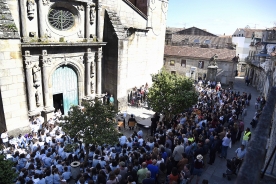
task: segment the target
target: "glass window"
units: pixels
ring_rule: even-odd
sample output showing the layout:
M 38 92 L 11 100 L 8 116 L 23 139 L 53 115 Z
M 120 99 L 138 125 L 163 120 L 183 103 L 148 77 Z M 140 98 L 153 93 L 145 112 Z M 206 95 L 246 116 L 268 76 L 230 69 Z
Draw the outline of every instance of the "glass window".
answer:
M 202 68 L 200 69 L 204 68 L 204 61 L 199 61 L 198 64 L 198 68 Z
M 56 29 L 61 30 L 67 30 L 73 27 L 75 22 L 75 19 L 73 13 L 67 9 L 58 7 L 56 8 L 51 8 L 48 14 L 48 20 L 50 25 Z
M 181 60 L 181 67 L 182 67 L 186 68 L 186 60 Z
M 175 66 L 175 61 L 174 60 L 170 60 L 170 66 Z
M 170 73 L 175 75 L 176 73 L 176 71 L 170 71 L 172 72 Z

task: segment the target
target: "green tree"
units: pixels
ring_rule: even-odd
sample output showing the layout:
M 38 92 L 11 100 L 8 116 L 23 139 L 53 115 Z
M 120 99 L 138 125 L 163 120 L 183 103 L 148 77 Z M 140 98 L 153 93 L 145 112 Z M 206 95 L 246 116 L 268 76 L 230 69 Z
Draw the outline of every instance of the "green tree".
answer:
M 198 98 L 198 94 L 195 89 L 193 85 L 193 80 L 189 78 L 175 74 L 171 74 L 166 71 L 162 68 L 161 72 L 152 75 L 153 86 L 149 88 L 148 100 L 150 105 L 153 111 L 163 113 L 165 121 L 169 121 L 174 115 L 182 112 L 196 103 Z
M 91 100 L 89 101 L 83 101 L 82 105 L 83 109 L 79 108 L 79 106 L 72 106 L 67 116 L 64 117 L 65 122 L 61 124 L 62 128 L 66 134 L 73 138 L 76 137 L 84 143 L 86 151 L 86 156 L 85 160 L 87 161 L 87 158 L 89 150 L 89 144 L 99 145 L 108 144 L 113 145 L 118 143 L 118 139 L 120 135 L 116 128 L 115 116 L 117 112 L 115 111 L 114 106 L 110 105 L 103 105 L 100 100 Z
M 0 158 L 0 183 L 6 184 L 10 184 L 14 183 L 15 178 L 16 180 L 17 175 L 14 169 L 12 169 L 12 168 L 14 164 L 13 162 L 9 160 L 5 160 L 5 155 L 2 155 L 1 153 Z

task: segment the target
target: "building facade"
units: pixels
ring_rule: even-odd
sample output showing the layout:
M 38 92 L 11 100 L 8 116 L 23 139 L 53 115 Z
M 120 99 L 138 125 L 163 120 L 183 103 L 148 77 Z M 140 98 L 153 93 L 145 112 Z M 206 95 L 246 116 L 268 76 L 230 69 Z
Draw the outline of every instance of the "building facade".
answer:
M 272 86 L 275 87 L 276 85 L 276 63 L 275 65 L 276 59 L 276 37 L 275 26 L 274 28 L 268 29 L 262 32 L 261 37 L 253 35 L 251 42 L 249 51 L 248 56 L 245 60 L 247 65 L 245 77 L 250 78 L 250 84 L 254 87 L 259 91 L 261 96 L 263 96 L 266 100 Z M 266 154 L 265 160 L 263 164 L 263 168 L 265 168 L 267 164 L 268 166 L 265 174 L 269 176 L 276 177 L 276 154 L 272 155 L 276 145 L 275 139 L 276 137 L 276 107 L 274 107 L 274 111 L 273 118 L 270 122 L 266 122 L 272 124 L 268 127 L 270 127 L 269 134 L 267 135 Z M 269 163 L 270 156 L 272 158 Z
M 249 55 L 249 51 L 253 45 L 252 40 L 253 36 L 256 41 L 256 42 L 260 42 L 262 37 L 262 34 L 263 30 L 261 29 L 257 29 L 241 28 L 237 28 L 235 32 L 233 33 L 232 38 L 232 42 L 235 46 L 236 51 L 236 55 L 239 55 L 239 62 L 237 66 L 237 69 L 239 73 L 239 77 L 240 76 L 244 77 L 245 75 L 246 64 L 245 60 L 248 56 Z
M 229 83 L 234 81 L 235 76 L 235 72 L 237 63 L 231 60 L 235 57 L 235 50 L 223 49 L 204 48 L 192 47 L 185 47 L 173 46 L 165 45 L 164 62 L 164 66 L 166 70 L 172 73 L 176 73 L 188 77 L 192 78 L 194 80 L 198 80 L 198 78 L 206 79 L 207 75 L 207 67 L 208 69 L 210 59 L 215 55 L 217 55 L 217 64 L 218 68 L 217 70 L 216 81 L 220 81 L 223 85 L 224 84 L 228 85 Z
M 46 121 L 51 116 L 53 112 L 59 109 L 66 115 L 72 105 L 80 105 L 82 100 L 100 97 L 106 92 L 114 95 L 119 110 L 123 110 L 127 105 L 127 89 L 152 81 L 150 74 L 158 72 L 162 66 L 163 60 L 166 12 L 168 7 L 168 1 L 156 1 L 106 0 L 73 0 L 69 1 L 61 0 L 54 1 L 50 0 L 0 0 L 3 13 L 1 22 L 5 25 L 1 28 L 4 34 L 0 35 L 0 61 L 1 67 L 0 82 L 1 86 L 0 123 L 1 132 L 5 129 L 10 131 L 27 128 L 29 124 L 29 118 L 42 113 Z
M 166 30 L 165 45 L 164 62 L 164 66 L 169 72 L 173 73 L 177 73 L 196 80 L 199 78 L 205 79 L 207 76 L 207 69 L 209 65 L 209 61 L 213 56 L 217 55 L 217 62 L 218 68 L 217 73 L 216 80 L 222 82 L 220 83 L 229 85 L 229 82 L 233 82 L 234 80 L 236 68 L 237 63 L 232 61 L 235 56 L 235 51 L 232 44 L 232 38 L 228 36 L 220 37 L 201 29 L 194 27 L 190 28 L 176 31 L 175 32 L 176 28 L 172 29 L 172 28 Z

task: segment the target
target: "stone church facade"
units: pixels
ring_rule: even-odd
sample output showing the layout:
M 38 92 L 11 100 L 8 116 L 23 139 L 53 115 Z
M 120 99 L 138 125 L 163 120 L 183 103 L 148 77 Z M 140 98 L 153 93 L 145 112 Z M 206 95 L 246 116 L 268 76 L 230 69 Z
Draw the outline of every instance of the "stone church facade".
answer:
M 68 1 L 62 0 L 0 0 L 2 15 L 0 21 L 3 25 L 0 31 L 0 82 L 1 88 L 0 95 L 0 132 L 6 129 L 10 131 L 23 130 L 29 126 L 29 117 L 41 114 L 47 121 L 58 108 L 66 115 L 71 105 L 80 105 L 82 100 L 100 97 L 106 92 L 114 95 L 119 110 L 124 110 L 127 105 L 127 89 L 151 82 L 150 74 L 158 72 L 162 66 L 163 61 L 166 13 L 168 6 L 168 1 L 148 1 L 140 0 L 136 1 L 126 0 L 72 0 Z

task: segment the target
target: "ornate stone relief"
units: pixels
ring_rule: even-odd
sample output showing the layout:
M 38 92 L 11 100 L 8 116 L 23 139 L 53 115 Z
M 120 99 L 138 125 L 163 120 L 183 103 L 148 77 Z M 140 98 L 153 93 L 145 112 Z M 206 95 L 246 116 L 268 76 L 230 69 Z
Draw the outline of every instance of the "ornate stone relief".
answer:
M 47 50 L 42 50 L 42 55 L 47 55 Z
M 43 4 L 44 6 L 45 4 L 45 6 L 50 4 L 50 0 L 42 0 Z
M 53 63 L 52 62 L 51 58 L 43 58 L 42 61 L 43 67 L 48 66 L 49 66 Z
M 32 66 L 32 61 L 28 59 L 27 60 L 26 58 L 25 63 L 26 68 L 31 68 Z
M 32 85 L 36 88 L 38 88 L 40 86 L 41 82 L 41 74 L 40 76 L 41 69 L 40 68 L 36 63 L 32 69 L 33 75 L 33 79 L 34 85 Z
M 82 5 L 77 5 L 76 8 L 80 11 L 84 11 L 84 6 Z
M 47 28 L 46 30 L 45 37 L 49 38 L 53 37 L 51 35 L 51 33 Z
M 80 29 L 77 33 L 77 34 L 79 38 L 83 38 L 83 35 L 81 30 Z
M 39 107 L 41 105 L 40 102 L 40 97 L 41 95 L 39 91 L 37 89 L 35 95 L 36 102 L 36 106 Z
M 30 56 L 30 51 L 28 50 L 25 51 L 25 56 Z
M 34 18 L 35 6 L 35 1 L 33 0 L 27 0 L 27 15 L 30 20 Z
M 95 8 L 95 4 L 93 3 L 91 4 L 90 5 L 90 23 L 91 25 L 94 24 L 95 20 L 95 12 L 96 14 Z

